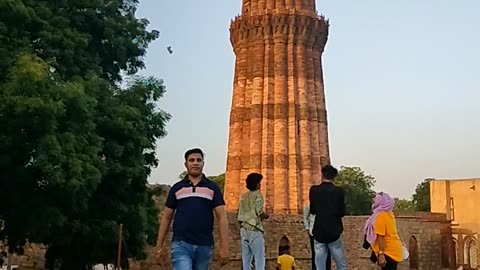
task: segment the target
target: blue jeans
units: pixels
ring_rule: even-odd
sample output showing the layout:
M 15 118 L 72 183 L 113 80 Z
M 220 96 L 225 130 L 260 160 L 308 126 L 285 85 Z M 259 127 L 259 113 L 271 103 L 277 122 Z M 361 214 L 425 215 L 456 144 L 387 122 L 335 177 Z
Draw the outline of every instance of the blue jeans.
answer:
M 210 263 L 212 255 L 213 246 L 199 246 L 190 244 L 183 241 L 173 241 L 171 246 L 172 254 L 172 260 L 173 270 L 208 270 Z
M 346 270 L 347 268 L 343 242 L 341 237 L 333 242 L 328 244 L 320 243 L 316 240 L 314 241 L 315 255 L 315 263 L 318 270 L 326 270 L 326 262 L 329 250 L 332 257 L 335 262 L 337 270 Z
M 251 270 L 252 258 L 253 256 L 255 265 L 255 270 L 265 270 L 265 248 L 264 241 L 263 232 L 259 231 L 255 231 L 244 229 L 246 228 L 241 228 L 240 231 L 242 247 L 242 260 L 243 270 Z

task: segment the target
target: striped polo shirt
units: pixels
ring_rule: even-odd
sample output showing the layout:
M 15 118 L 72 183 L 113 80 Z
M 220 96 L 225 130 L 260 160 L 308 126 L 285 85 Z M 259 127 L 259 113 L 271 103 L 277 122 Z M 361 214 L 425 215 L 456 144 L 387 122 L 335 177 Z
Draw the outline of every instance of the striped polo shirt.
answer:
M 195 187 L 187 177 L 173 185 L 169 192 L 165 206 L 175 210 L 173 226 L 173 236 L 172 241 L 183 241 L 193 245 L 208 246 L 213 246 L 214 242 L 213 235 L 213 229 L 214 219 L 213 212 L 214 208 L 225 204 L 222 194 L 217 184 L 208 179 L 204 174 L 202 179 Z

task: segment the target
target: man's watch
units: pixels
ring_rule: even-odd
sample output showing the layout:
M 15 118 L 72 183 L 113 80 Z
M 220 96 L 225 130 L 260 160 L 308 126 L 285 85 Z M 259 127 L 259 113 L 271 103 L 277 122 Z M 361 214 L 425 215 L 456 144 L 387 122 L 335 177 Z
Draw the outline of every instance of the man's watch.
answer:
M 384 255 L 384 251 L 379 251 L 378 254 L 380 255 Z

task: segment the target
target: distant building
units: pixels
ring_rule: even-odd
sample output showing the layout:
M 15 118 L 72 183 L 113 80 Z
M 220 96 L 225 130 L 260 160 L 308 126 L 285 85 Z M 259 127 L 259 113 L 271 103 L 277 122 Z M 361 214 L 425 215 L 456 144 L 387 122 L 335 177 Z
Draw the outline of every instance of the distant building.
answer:
M 475 179 L 461 179 L 439 180 L 431 180 L 430 185 L 431 213 L 445 213 L 448 219 L 452 220 L 452 231 L 455 245 L 457 265 L 462 266 L 466 269 L 479 269 L 480 256 L 479 247 L 480 219 L 480 178 Z

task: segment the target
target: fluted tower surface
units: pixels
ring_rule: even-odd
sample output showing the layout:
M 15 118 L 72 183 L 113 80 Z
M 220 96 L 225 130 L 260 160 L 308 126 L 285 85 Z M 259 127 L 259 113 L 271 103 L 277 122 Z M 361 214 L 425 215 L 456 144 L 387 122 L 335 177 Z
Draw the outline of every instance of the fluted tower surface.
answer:
M 294 214 L 300 212 L 308 201 L 308 194 L 310 186 L 321 181 L 321 166 L 330 162 L 326 111 L 322 65 L 322 55 L 327 40 L 329 23 L 325 18 L 317 14 L 314 0 L 243 0 L 242 13 L 233 20 L 230 28 L 231 42 L 236 56 L 235 71 L 230 119 L 225 195 L 228 210 L 237 210 L 241 193 L 246 191 L 245 182 L 246 176 L 252 172 L 260 172 L 264 177 L 261 190 L 264 196 L 267 210 L 274 213 Z

